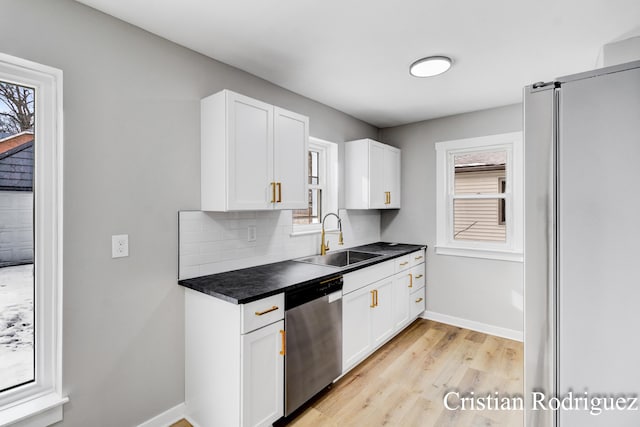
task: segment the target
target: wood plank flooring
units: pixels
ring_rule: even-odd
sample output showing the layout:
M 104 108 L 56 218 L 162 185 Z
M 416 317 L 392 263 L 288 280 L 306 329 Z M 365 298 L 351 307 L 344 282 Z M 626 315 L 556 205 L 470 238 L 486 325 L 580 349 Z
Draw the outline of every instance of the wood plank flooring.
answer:
M 404 331 L 338 381 L 330 390 L 320 397 L 287 426 L 294 427 L 344 426 L 455 427 L 503 426 L 516 427 L 523 426 L 523 412 L 519 410 L 479 410 L 451 411 L 444 408 L 443 397 L 448 391 L 457 390 L 462 394 L 474 391 L 476 396 L 485 396 L 489 393 L 499 392 L 499 397 L 523 395 L 523 347 L 522 343 L 427 320 L 419 319 Z

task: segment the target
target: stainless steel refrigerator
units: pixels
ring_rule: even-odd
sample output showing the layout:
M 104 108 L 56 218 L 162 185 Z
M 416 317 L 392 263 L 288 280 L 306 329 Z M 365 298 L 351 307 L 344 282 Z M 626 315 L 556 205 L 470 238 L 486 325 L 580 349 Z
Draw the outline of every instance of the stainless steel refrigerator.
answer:
M 524 88 L 525 191 L 525 422 L 527 427 L 543 427 L 640 426 L 640 411 L 632 399 L 640 394 L 640 61 L 561 78 L 552 82 L 535 84 Z M 566 402 L 570 392 L 573 399 L 583 397 L 577 408 L 543 408 L 534 401 L 544 394 L 547 399 L 557 397 L 551 403 Z M 618 405 L 621 397 L 626 405 Z M 601 405 L 600 411 L 593 406 Z

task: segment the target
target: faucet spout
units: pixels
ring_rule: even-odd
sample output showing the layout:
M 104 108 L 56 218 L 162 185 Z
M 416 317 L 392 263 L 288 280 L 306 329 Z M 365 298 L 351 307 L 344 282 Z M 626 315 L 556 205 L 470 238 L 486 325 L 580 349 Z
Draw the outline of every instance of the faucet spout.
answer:
M 321 221 L 322 225 L 321 242 L 320 254 L 325 255 L 330 249 L 328 244 L 328 240 L 325 244 L 325 221 L 328 216 L 334 216 L 337 218 L 338 222 L 339 234 L 338 245 L 343 245 L 343 240 L 342 227 L 341 218 L 335 213 L 330 212 L 325 215 Z

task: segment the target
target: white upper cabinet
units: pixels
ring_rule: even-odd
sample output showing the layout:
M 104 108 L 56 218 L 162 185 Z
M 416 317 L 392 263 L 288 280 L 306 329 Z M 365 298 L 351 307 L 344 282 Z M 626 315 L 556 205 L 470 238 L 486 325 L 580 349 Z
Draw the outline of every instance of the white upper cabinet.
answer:
M 207 211 L 223 211 L 289 209 L 305 208 L 307 204 L 307 160 L 309 121 L 306 117 L 227 90 L 224 90 L 201 100 L 201 209 Z
M 274 111 L 274 179 L 277 191 L 276 198 L 277 203 L 275 206 L 279 209 L 303 209 L 308 207 L 308 157 L 309 121 L 307 117 L 280 108 L 275 106 Z
M 350 141 L 345 144 L 346 209 L 389 209 L 400 208 L 400 195 L 401 191 L 400 178 L 401 150 L 397 148 L 369 139 Z

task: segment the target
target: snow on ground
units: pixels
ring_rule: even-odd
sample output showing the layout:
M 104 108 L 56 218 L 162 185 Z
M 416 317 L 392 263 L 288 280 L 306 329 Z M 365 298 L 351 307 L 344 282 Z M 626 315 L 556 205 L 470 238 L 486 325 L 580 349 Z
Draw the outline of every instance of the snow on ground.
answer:
M 0 391 L 33 379 L 33 341 L 34 337 L 33 326 L 33 264 L 20 266 L 0 268 Z

